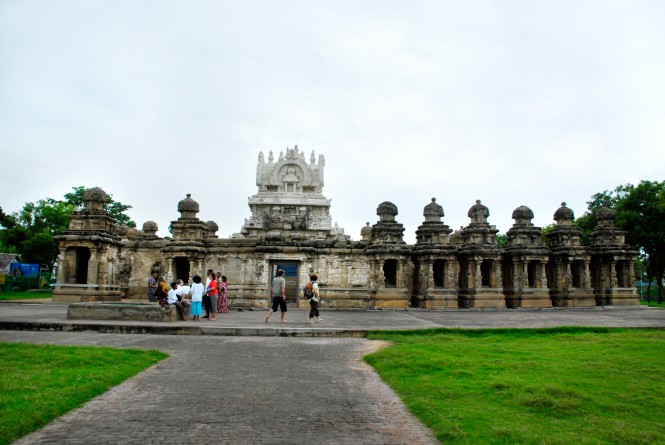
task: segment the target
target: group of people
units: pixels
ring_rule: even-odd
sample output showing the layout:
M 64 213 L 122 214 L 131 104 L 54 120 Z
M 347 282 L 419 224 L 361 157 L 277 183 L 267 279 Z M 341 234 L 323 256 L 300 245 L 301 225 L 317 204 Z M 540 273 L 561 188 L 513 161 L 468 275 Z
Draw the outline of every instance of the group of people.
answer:
M 286 282 L 283 269 L 277 269 L 277 277 L 273 278 L 272 289 L 272 306 L 268 314 L 265 318 L 265 322 L 269 322 L 271 316 L 279 308 L 281 313 L 280 318 L 280 323 L 286 323 L 285 315 L 287 311 L 286 298 Z M 318 277 L 316 274 L 310 274 L 310 281 L 313 291 L 312 296 L 309 300 L 310 308 L 307 321 L 308 324 L 312 324 L 315 318 L 319 322 L 323 321 L 318 310 L 320 300 L 319 296 Z
M 217 313 L 229 313 L 227 289 L 227 277 L 218 272 L 208 269 L 205 287 L 199 274 L 193 276 L 191 285 L 185 285 L 182 279 L 172 282 L 169 289 L 165 279 L 158 280 L 158 273 L 154 272 L 148 280 L 148 298 L 150 302 L 157 302 L 163 307 L 170 305 L 175 307 L 183 320 L 198 320 L 207 318 L 212 321 L 217 320 Z M 203 316 L 203 310 L 205 310 L 205 316 Z
M 180 279 L 170 284 L 170 289 L 163 277 L 160 281 L 158 272 L 153 272 L 148 280 L 148 298 L 150 302 L 157 302 L 164 307 L 169 304 L 175 307 L 183 320 L 193 320 L 208 319 L 212 321 L 217 320 L 217 313 L 229 313 L 227 290 L 227 277 L 208 268 L 205 286 L 199 274 L 193 276 L 191 285 L 186 284 Z M 278 269 L 272 284 L 272 306 L 264 322 L 269 322 L 271 316 L 279 309 L 281 313 L 280 319 L 281 323 L 286 323 L 285 315 L 287 311 L 286 296 L 286 282 L 283 269 Z M 312 324 L 315 320 L 322 322 L 319 311 L 319 295 L 318 278 L 317 274 L 310 274 L 310 280 L 312 295 L 309 299 L 310 310 L 308 316 L 307 323 Z

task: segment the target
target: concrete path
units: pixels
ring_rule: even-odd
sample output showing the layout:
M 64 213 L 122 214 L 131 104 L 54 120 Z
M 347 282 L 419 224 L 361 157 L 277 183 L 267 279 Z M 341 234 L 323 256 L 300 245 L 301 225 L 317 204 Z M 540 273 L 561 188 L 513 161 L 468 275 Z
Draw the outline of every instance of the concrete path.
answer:
M 363 335 L 367 329 L 410 329 L 440 327 L 480 328 L 485 327 L 534 327 L 574 325 L 665 328 L 665 310 L 640 308 L 632 309 L 460 311 L 432 312 L 410 311 L 322 311 L 323 323 L 311 326 L 306 325 L 306 311 L 290 310 L 288 328 L 280 325 L 278 319 L 268 324 L 264 322 L 265 311 L 236 311 L 220 315 L 218 321 L 164 323 L 66 321 L 66 305 L 50 304 L 0 303 L 0 341 L 161 349 L 171 357 L 17 442 L 21 444 L 61 443 L 74 444 L 164 443 L 171 444 L 430 444 L 437 443 L 430 432 L 408 413 L 399 399 L 362 360 L 362 356 L 382 346 L 380 342 L 345 337 Z M 136 334 L 100 333 L 119 329 Z M 144 335 L 138 332 L 155 332 L 161 326 L 163 334 Z M 164 335 L 184 333 L 200 335 Z
M 7 329 L 78 331 L 95 330 L 99 332 L 118 333 L 140 333 L 269 336 L 331 336 L 364 337 L 369 330 L 417 329 L 440 328 L 502 328 L 570 326 L 646 327 L 665 328 L 665 309 L 648 308 L 641 306 L 633 308 L 511 310 L 395 311 L 391 310 L 361 311 L 320 311 L 324 322 L 311 325 L 306 324 L 308 311 L 291 309 L 287 313 L 288 324 L 279 324 L 279 313 L 273 316 L 270 323 L 264 323 L 265 310 L 232 311 L 227 314 L 219 314 L 217 321 L 156 322 L 67 320 L 67 304 L 0 302 L 0 330 Z
M 408 413 L 399 399 L 360 358 L 375 349 L 379 344 L 364 339 L 330 338 L 325 339 L 104 334 L 93 332 L 84 333 L 0 331 L 0 341 L 124 347 L 161 350 L 170 353 L 171 357 L 51 423 L 44 428 L 15 443 L 24 444 L 266 444 L 437 444 L 430 432 Z

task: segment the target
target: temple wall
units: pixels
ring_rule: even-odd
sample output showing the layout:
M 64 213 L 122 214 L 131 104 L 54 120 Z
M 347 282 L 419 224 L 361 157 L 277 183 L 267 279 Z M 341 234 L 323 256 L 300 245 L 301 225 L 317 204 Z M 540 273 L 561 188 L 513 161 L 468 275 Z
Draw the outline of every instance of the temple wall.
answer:
M 489 209 L 478 200 L 469 210 L 470 224 L 455 232 L 442 222 L 443 210 L 434 197 L 424 210 L 425 220 L 416 232 L 417 244 L 408 246 L 403 240 L 404 226 L 397 221 L 398 207 L 387 200 L 377 207 L 378 222 L 361 230 L 362 241 L 352 241 L 337 224 L 330 227 L 330 201 L 322 195 L 324 158 L 311 154 L 308 164 L 303 152 L 287 149 L 286 155 L 269 153 L 267 163 L 261 153 L 257 170 L 258 193 L 249 199 L 252 215 L 239 232 L 228 239 L 218 239 L 216 222 L 198 220 L 199 205 L 189 195 L 177 204 L 180 217 L 171 223 L 172 239 L 157 237 L 157 223 L 147 220 L 140 231 L 116 224 L 100 206 L 109 199 L 104 191 L 95 187 L 84 192 L 85 210 L 72 213 L 69 231 L 57 236 L 60 252 L 54 301 L 102 301 L 124 297 L 147 300 L 147 279 L 155 271 L 168 282 L 181 278 L 187 281 L 199 274 L 205 282 L 207 269 L 226 275 L 231 308 L 267 308 L 270 304 L 270 286 L 277 267 L 287 269 L 287 301 L 305 310 L 309 306 L 301 291 L 311 273 L 317 273 L 323 307 L 365 309 L 453 309 L 579 307 L 640 304 L 633 282 L 635 250 L 625 244 L 625 232 L 614 227 L 613 212 L 607 208 L 597 211 L 598 228 L 591 233 L 589 245 L 581 245 L 581 230 L 573 226 L 574 213 L 563 203 L 554 215 L 555 227 L 545 235 L 531 223 L 533 212 L 524 205 L 512 212 L 515 223 L 507 233 L 507 245 L 498 247 L 495 226 L 488 224 Z

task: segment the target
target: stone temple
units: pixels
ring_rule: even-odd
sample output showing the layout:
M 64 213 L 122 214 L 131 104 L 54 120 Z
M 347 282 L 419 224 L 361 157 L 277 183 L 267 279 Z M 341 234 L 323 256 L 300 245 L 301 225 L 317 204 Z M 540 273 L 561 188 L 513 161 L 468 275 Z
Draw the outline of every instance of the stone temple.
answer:
M 586 245 L 581 242 L 581 231 L 573 225 L 574 215 L 564 202 L 554 213 L 555 227 L 543 238 L 541 228 L 532 225 L 533 213 L 527 206 L 518 206 L 513 213 L 514 224 L 507 233 L 507 245 L 500 247 L 496 239 L 497 229 L 488 223 L 489 209 L 478 200 L 468 209 L 469 224 L 454 233 L 443 221 L 444 210 L 434 198 L 423 207 L 424 222 L 417 228 L 415 246 L 403 242 L 404 226 L 397 221 L 398 209 L 392 202 L 381 202 L 376 210 L 379 220 L 362 228 L 359 241 L 352 241 L 342 228 L 331 224 L 330 201 L 323 195 L 325 158 L 312 152 L 309 159 L 296 147 L 278 155 L 259 153 L 256 175 L 257 193 L 249 199 L 250 214 L 239 232 L 228 238 L 218 238 L 216 222 L 198 220 L 199 205 L 189 194 L 176 205 L 180 216 L 171 223 L 172 238 L 158 238 L 156 222 L 146 221 L 140 231 L 117 224 L 101 207 L 108 195 L 99 188 L 88 189 L 84 194 L 85 208 L 72 214 L 69 229 L 58 237 L 60 252 L 54 302 L 119 301 L 122 297 L 146 299 L 147 277 L 155 270 L 171 281 L 180 278 L 186 281 L 196 274 L 203 276 L 208 268 L 228 276 L 230 304 L 236 308 L 257 308 L 270 306 L 270 285 L 278 267 L 286 271 L 288 301 L 293 305 L 308 307 L 300 289 L 313 271 L 318 274 L 324 308 L 393 309 L 419 308 L 436 309 L 585 307 L 640 304 L 633 283 L 633 264 L 637 251 L 625 244 L 625 232 L 615 227 L 613 211 L 603 208 L 597 212 L 598 225 Z

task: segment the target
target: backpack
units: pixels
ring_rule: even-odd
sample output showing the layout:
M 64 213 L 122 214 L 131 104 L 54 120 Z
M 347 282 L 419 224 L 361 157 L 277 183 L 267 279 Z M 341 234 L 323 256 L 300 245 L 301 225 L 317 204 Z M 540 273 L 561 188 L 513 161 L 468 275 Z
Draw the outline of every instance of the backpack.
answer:
M 303 292 L 304 296 L 308 299 L 311 299 L 314 295 L 313 287 L 313 283 L 314 282 L 310 281 L 303 287 Z

